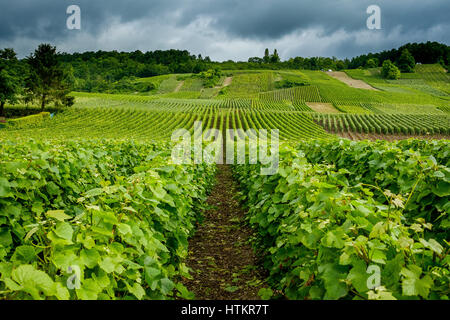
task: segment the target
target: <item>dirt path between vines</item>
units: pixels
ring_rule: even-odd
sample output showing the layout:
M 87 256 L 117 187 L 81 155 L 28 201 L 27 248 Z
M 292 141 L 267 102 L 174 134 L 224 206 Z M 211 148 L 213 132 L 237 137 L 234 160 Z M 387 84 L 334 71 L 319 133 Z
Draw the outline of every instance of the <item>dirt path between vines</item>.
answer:
M 233 77 L 226 77 L 223 82 L 222 85 L 215 86 L 215 89 L 222 89 L 226 87 L 231 85 L 233 80 Z
M 224 81 L 223 85 L 221 86 L 224 87 L 231 85 L 233 78 L 231 77 L 227 77 Z
M 380 91 L 367 83 L 361 80 L 354 79 L 349 76 L 344 72 L 327 72 L 327 74 L 336 79 L 346 84 L 351 87 L 356 88 L 369 90 Z
M 311 108 L 313 110 L 319 113 L 340 113 L 340 111 L 335 108 L 331 103 L 322 103 L 310 102 L 306 102 L 307 106 Z
M 174 91 L 175 92 L 179 92 L 183 85 L 184 85 L 184 81 L 181 81 L 177 86 Z
M 211 207 L 204 215 L 204 222 L 199 226 L 195 236 L 189 240 L 189 255 L 185 264 L 192 270 L 191 274 L 194 279 L 183 279 L 183 283 L 190 291 L 194 293 L 197 300 L 259 300 L 258 292 L 264 285 L 266 274 L 258 265 L 258 260 L 251 246 L 248 242 L 252 235 L 252 231 L 249 227 L 244 225 L 243 221 L 245 214 L 238 201 L 234 197 L 236 193 L 236 187 L 233 180 L 230 165 L 218 165 L 217 182 L 206 203 Z

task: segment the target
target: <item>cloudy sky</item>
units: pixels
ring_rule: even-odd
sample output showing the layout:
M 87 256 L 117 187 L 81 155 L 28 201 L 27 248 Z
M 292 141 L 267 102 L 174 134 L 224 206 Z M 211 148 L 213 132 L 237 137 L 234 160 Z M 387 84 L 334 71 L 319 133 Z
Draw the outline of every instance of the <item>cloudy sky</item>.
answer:
M 132 51 L 137 50 L 145 51 L 160 49 L 187 49 L 192 53 L 210 57 L 215 60 L 246 60 L 252 56 L 262 56 L 265 48 L 277 48 L 283 59 L 298 56 L 334 56 L 342 58 L 393 48 L 409 42 L 437 41 L 450 44 L 450 0 L 265 0 L 38 0 L 0 0 L 0 47 L 14 47 L 20 58 L 29 55 L 39 43 L 48 42 L 57 46 L 59 51 L 74 52 L 105 50 Z M 66 12 L 68 5 L 78 5 L 81 10 L 81 30 L 67 30 L 66 21 L 69 16 Z M 368 30 L 366 23 L 369 16 L 366 12 L 368 5 L 378 5 L 381 9 L 381 30 Z

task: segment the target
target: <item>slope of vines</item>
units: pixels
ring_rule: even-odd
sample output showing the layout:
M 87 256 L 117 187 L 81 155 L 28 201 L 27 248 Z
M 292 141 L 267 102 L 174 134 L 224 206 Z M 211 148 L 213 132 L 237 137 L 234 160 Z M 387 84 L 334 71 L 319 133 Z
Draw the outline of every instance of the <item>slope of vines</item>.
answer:
M 194 166 L 178 166 L 170 164 L 170 146 L 166 144 L 139 144 L 131 142 L 86 141 L 51 143 L 28 140 L 22 143 L 8 142 L 0 145 L 0 211 L 2 215 L 0 222 L 0 299 L 79 299 L 83 300 L 102 299 L 164 299 L 178 295 L 187 297 L 187 289 L 175 280 L 181 275 L 188 276 L 183 260 L 187 254 L 187 240 L 192 231 L 200 213 L 196 208 L 205 198 L 206 191 L 212 183 L 215 167 L 204 164 Z
M 250 223 L 257 232 L 257 247 L 265 256 L 264 265 L 270 273 L 270 283 L 273 289 L 281 291 L 288 299 L 448 299 L 450 293 L 449 248 L 448 238 L 450 226 L 448 214 L 450 210 L 450 169 L 442 163 L 448 163 L 448 150 L 445 157 L 441 152 L 447 148 L 449 142 L 444 142 L 436 148 L 435 142 L 422 153 L 419 148 L 412 152 L 411 147 L 422 147 L 425 142 L 410 141 L 405 144 L 357 142 L 344 141 L 306 141 L 296 148 L 286 147 L 282 148 L 279 174 L 272 176 L 260 176 L 258 165 L 242 165 L 236 167 L 235 172 L 243 191 L 242 198 L 248 206 Z

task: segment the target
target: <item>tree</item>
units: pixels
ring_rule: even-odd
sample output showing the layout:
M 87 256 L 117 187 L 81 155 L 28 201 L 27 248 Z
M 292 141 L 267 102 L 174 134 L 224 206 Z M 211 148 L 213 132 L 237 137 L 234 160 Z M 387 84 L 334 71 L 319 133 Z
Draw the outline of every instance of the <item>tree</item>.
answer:
M 401 74 L 399 69 L 389 60 L 385 60 L 383 63 L 381 73 L 383 78 L 395 80 L 399 78 Z
M 276 63 L 280 62 L 280 58 L 278 54 L 277 49 L 275 49 L 273 54 L 270 58 L 270 62 L 272 63 Z
M 202 62 L 197 62 L 193 67 L 192 72 L 195 73 L 199 73 L 203 71 L 206 71 L 208 69 L 206 64 L 205 64 Z
M 5 107 L 4 109 L 6 103 L 17 103 L 17 96 L 19 92 L 20 84 L 20 80 L 15 74 L 14 69 L 14 65 L 17 61 L 16 54 L 13 49 L 8 49 L 0 50 L 0 117 L 5 117 Z
M 346 65 L 345 64 L 342 60 L 338 60 L 336 63 L 336 70 L 338 70 L 338 71 L 346 69 Z
M 29 100 L 38 100 L 41 107 L 41 111 L 43 111 L 48 103 L 54 102 L 57 105 L 71 106 L 73 103 L 73 99 L 67 98 L 67 94 L 71 92 L 70 74 L 62 65 L 58 59 L 58 55 L 56 52 L 56 48 L 48 44 L 41 44 L 32 55 L 27 58 L 27 61 L 30 68 L 30 74 L 26 80 L 26 93 Z
M 401 72 L 410 73 L 414 72 L 415 66 L 416 63 L 414 58 L 411 54 L 408 49 L 404 49 L 402 52 L 401 56 L 399 58 L 397 63 L 399 68 Z
M 0 59 L 4 60 L 13 61 L 17 61 L 16 53 L 15 53 L 14 49 L 10 48 L 6 48 L 2 50 L 0 50 Z
M 266 47 L 264 57 L 263 59 L 264 63 L 269 63 L 270 61 L 270 55 L 268 47 L 267 49 Z
M 370 58 L 372 59 L 368 59 L 365 66 L 367 68 L 377 68 L 378 66 L 378 59 L 374 58 Z

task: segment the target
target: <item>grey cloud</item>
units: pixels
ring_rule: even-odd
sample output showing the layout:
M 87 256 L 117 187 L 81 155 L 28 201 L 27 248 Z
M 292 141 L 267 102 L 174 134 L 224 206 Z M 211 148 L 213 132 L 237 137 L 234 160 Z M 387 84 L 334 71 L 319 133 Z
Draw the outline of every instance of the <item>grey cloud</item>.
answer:
M 284 59 L 294 55 L 319 55 L 349 57 L 372 51 L 392 48 L 408 42 L 433 40 L 449 43 L 450 25 L 448 17 L 450 10 L 450 1 L 446 0 L 277 0 L 84 0 L 0 0 L 0 47 L 15 45 L 21 57 L 31 52 L 35 44 L 43 41 L 59 44 L 71 51 L 77 51 L 115 48 L 119 50 L 149 50 L 173 48 L 184 49 L 222 59 L 242 59 L 254 54 L 256 48 L 277 45 Z M 382 30 L 366 35 L 366 8 L 372 4 L 379 4 L 382 10 Z M 66 29 L 66 7 L 71 4 L 80 5 L 82 12 L 82 31 L 71 31 Z M 193 25 L 199 21 L 208 21 L 206 30 L 201 30 Z M 315 33 L 306 38 L 292 36 L 303 32 Z M 224 43 L 236 46 L 233 48 L 225 48 Z M 124 28 L 129 33 L 123 36 Z M 245 40 L 252 45 L 244 45 Z M 365 41 L 368 36 L 374 38 Z
M 436 24 L 449 22 L 450 2 L 446 0 L 431 0 L 425 1 L 403 0 L 289 0 L 250 0 L 242 1 L 238 0 L 220 1 L 211 2 L 206 0 L 198 0 L 196 6 L 186 8 L 186 20 L 201 14 L 208 15 L 217 19 L 214 26 L 224 28 L 236 36 L 263 38 L 276 38 L 298 29 L 303 29 L 321 26 L 327 34 L 342 29 L 350 32 L 365 28 L 367 16 L 366 10 L 369 5 L 376 4 L 382 8 L 382 14 L 383 28 L 389 30 L 400 24 L 409 30 L 418 30 L 431 27 Z
M 151 0 L 123 1 L 119 0 L 102 0 L 98 1 L 88 0 L 16 0 L 12 2 L 9 0 L 0 0 L 0 41 L 5 40 L 10 40 L 20 36 L 53 40 L 62 37 L 67 36 L 66 21 L 67 17 L 66 10 L 69 5 L 77 5 L 81 7 L 83 28 L 91 33 L 96 33 L 109 23 L 113 17 L 120 18 L 120 21 L 127 22 L 143 18 L 152 19 L 171 12 L 177 8 L 176 1 L 172 0 L 163 0 L 165 1 Z

